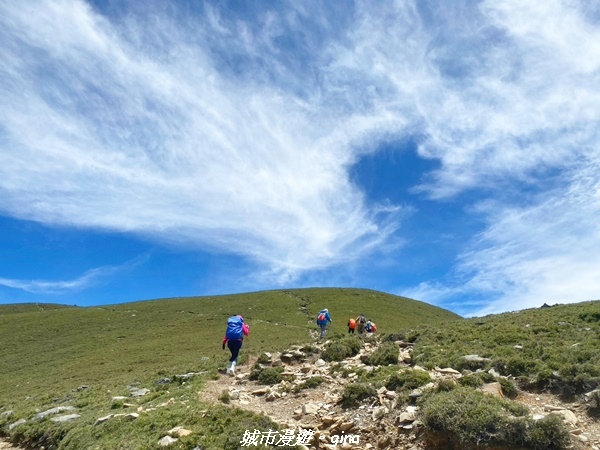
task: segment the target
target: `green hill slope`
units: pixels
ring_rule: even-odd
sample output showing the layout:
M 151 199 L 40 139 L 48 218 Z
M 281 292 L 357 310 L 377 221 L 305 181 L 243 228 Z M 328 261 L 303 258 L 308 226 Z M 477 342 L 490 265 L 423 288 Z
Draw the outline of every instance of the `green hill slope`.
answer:
M 0 306 L 0 399 L 45 396 L 49 391 L 60 392 L 76 388 L 81 385 L 119 386 L 164 374 L 216 369 L 226 358 L 220 347 L 226 320 L 231 314 L 243 314 L 253 331 L 244 348 L 253 352 L 281 349 L 293 343 L 302 343 L 310 340 L 309 331 L 315 329 L 314 317 L 321 308 L 328 307 L 333 317 L 333 332 L 345 333 L 347 319 L 363 313 L 376 322 L 381 331 L 457 319 L 453 313 L 418 301 L 370 290 L 315 288 L 206 297 L 176 298 L 88 308 L 44 308 L 37 306 Z

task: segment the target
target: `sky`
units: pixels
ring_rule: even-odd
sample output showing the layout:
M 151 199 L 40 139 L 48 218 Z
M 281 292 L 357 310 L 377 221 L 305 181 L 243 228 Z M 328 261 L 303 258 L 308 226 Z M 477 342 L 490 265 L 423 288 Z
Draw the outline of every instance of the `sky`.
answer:
M 216 295 L 304 287 L 351 287 L 372 289 L 417 299 L 469 317 L 600 298 L 600 1 L 555 0 L 354 1 L 124 1 L 42 0 L 38 2 L 0 1 L 0 303 L 40 302 L 87 306 L 172 297 Z

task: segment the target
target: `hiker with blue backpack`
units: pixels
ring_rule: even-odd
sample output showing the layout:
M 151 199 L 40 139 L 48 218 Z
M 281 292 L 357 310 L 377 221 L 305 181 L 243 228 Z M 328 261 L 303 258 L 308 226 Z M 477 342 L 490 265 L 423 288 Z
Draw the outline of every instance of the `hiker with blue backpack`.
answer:
M 237 359 L 243 342 L 243 337 L 249 335 L 249 325 L 245 324 L 242 315 L 231 316 L 227 321 L 227 329 L 222 344 L 222 348 L 224 351 L 226 343 L 231 353 L 231 355 L 226 372 L 226 374 L 235 376 L 235 367 L 237 363 Z
M 326 328 L 328 323 L 332 323 L 332 322 L 328 309 L 322 309 L 318 314 L 316 323 L 320 326 L 321 330 L 320 335 L 320 339 L 323 339 L 326 333 Z

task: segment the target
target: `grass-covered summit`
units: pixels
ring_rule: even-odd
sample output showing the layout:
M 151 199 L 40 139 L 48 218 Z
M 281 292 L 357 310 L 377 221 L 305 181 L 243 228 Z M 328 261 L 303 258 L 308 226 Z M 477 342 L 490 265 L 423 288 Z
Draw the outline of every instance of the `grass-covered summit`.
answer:
M 276 351 L 297 343 L 310 341 L 316 315 L 321 308 L 328 308 L 333 318 L 331 333 L 345 333 L 348 319 L 362 313 L 377 323 L 379 331 L 392 330 L 461 319 L 453 313 L 419 301 L 375 291 L 359 289 L 316 288 L 310 289 L 277 290 L 233 295 L 162 299 L 107 306 L 80 308 L 38 304 L 0 306 L 0 408 L 15 410 L 30 408 L 41 408 L 81 386 L 105 391 L 170 375 L 197 372 L 213 374 L 227 358 L 220 345 L 227 318 L 234 314 L 242 314 L 251 327 L 251 334 L 242 351 L 243 358 L 249 349 L 254 355 L 264 351 Z

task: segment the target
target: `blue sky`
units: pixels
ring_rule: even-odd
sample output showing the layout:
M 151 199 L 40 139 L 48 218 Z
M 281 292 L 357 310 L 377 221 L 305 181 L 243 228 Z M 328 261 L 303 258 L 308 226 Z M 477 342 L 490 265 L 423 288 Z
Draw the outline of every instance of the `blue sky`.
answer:
M 142 2 L 65 0 L 18 2 L 0 0 L 0 303 L 47 302 L 86 306 L 168 297 L 223 294 L 285 288 L 323 286 L 368 288 L 411 297 L 469 316 L 600 298 L 600 5 L 596 2 L 548 0 L 350 2 L 282 1 L 277 2 L 155 1 Z

